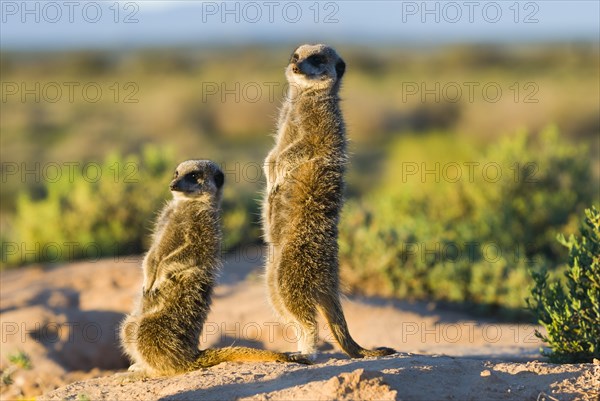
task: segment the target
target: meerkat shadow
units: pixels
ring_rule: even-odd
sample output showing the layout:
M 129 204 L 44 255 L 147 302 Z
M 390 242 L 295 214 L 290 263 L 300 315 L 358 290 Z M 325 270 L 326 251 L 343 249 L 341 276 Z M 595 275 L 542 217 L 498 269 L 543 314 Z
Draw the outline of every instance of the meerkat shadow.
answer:
M 317 364 L 329 362 L 331 360 L 348 360 L 349 358 L 347 354 L 342 351 L 338 349 L 333 349 L 328 351 L 323 352 L 319 350 L 316 358 L 313 363 Z

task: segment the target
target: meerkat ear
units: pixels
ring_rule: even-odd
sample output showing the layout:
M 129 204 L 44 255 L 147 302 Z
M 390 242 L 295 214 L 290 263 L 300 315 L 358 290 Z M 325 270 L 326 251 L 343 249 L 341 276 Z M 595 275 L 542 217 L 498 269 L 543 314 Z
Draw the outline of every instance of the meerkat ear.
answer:
M 214 175 L 215 184 L 217 188 L 218 189 L 219 189 L 223 186 L 224 182 L 224 174 L 219 170 L 217 170 Z
M 339 59 L 335 66 L 337 78 L 338 80 L 341 79 L 345 72 L 346 66 L 345 62 L 341 59 Z

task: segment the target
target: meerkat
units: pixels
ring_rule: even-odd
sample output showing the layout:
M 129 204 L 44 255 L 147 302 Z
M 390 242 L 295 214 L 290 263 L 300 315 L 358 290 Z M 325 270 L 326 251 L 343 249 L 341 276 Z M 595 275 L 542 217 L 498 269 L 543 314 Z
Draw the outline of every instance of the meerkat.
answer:
M 162 210 L 155 227 L 152 244 L 142 263 L 143 275 L 142 293 L 133 313 L 126 318 L 121 327 L 121 343 L 124 351 L 134 363 L 128 370 L 142 372 L 148 375 L 170 375 L 212 366 L 227 361 L 252 361 L 309 362 L 297 357 L 274 352 L 243 347 L 233 347 L 199 350 L 198 345 L 200 335 L 211 305 L 211 298 L 217 273 L 221 265 L 219 254 L 221 245 L 220 204 L 225 176 L 215 163 L 205 160 L 191 160 L 181 163 L 177 168 L 170 186 L 173 197 Z
M 353 340 L 349 332 L 340 301 L 339 286 L 338 237 L 338 219 L 343 204 L 344 174 L 347 161 L 345 126 L 340 108 L 338 95 L 342 77 L 345 71 L 345 63 L 331 46 L 319 45 L 301 45 L 294 51 L 285 72 L 289 86 L 288 93 L 280 112 L 275 144 L 265 160 L 264 169 L 267 185 L 262 211 L 264 237 L 267 244 L 266 279 L 270 301 L 276 313 L 287 322 L 295 322 L 300 330 L 298 353 L 314 361 L 317 352 L 316 345 L 318 338 L 317 313 L 321 311 L 340 347 L 351 357 L 383 356 L 396 352 L 391 348 L 364 349 Z

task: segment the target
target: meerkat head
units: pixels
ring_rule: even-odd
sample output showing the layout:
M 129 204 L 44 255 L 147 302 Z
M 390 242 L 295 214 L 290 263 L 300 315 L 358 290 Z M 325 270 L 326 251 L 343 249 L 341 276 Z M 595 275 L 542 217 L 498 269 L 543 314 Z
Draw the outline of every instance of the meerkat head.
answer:
M 332 47 L 321 44 L 312 45 L 306 44 L 300 46 L 293 52 L 286 70 L 286 76 L 291 88 L 296 92 L 300 92 L 306 89 L 330 89 L 333 93 L 338 91 L 346 67 L 345 63 Z
M 209 201 L 213 200 L 219 202 L 222 194 L 222 187 L 224 183 L 224 174 L 216 163 L 208 160 L 188 160 L 179 164 L 174 173 L 173 179 L 170 184 L 170 189 L 175 199 L 180 200 L 194 200 Z

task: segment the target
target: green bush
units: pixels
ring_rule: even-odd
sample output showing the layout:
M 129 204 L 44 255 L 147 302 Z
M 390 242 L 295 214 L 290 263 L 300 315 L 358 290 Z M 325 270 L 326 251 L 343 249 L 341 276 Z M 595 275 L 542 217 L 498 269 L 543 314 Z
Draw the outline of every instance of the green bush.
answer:
M 9 265 L 21 265 L 34 262 L 56 262 L 140 253 L 144 248 L 156 212 L 168 196 L 168 183 L 175 164 L 170 152 L 164 152 L 154 147 L 146 147 L 140 155 L 121 156 L 115 153 L 108 156 L 103 162 L 86 164 L 85 168 L 62 173 L 58 179 L 44 183 L 43 195 L 36 197 L 26 191 L 21 191 L 17 196 L 16 211 L 11 232 L 3 245 L 3 260 Z
M 560 253 L 553 240 L 559 231 L 574 232 L 577 219 L 575 214 L 592 201 L 594 192 L 590 163 L 583 148 L 562 140 L 555 128 L 549 128 L 536 137 L 521 133 L 480 150 L 467 147 L 450 134 L 403 138 L 392 148 L 378 188 L 360 200 L 349 201 L 345 208 L 340 227 L 340 256 L 343 280 L 355 291 L 402 298 L 429 299 L 478 305 L 485 310 L 499 307 L 521 314 L 531 281 L 528 271 L 531 266 L 549 266 L 552 272 L 561 266 Z M 420 173 L 408 174 L 416 169 Z
M 59 262 L 143 253 L 149 245 L 148 241 L 156 215 L 170 195 L 168 188 L 176 162 L 172 151 L 150 146 L 143 149 L 141 153 L 123 157 L 117 154 L 110 154 L 102 163 L 91 163 L 85 171 L 61 174 L 59 179 L 44 183 L 42 194 L 35 196 L 25 190 L 18 193 L 15 216 L 10 223 L 11 229 L 4 233 L 2 239 L 2 266 L 18 266 L 30 263 Z M 253 238 L 257 238 L 257 226 L 252 224 L 248 206 L 254 203 L 253 194 L 237 192 L 228 186 L 225 190 L 223 203 L 224 246 L 226 252 Z
M 550 281 L 546 272 L 533 272 L 534 284 L 531 295 L 526 302 L 535 315 L 539 323 L 545 327 L 547 336 L 536 330 L 536 336 L 548 343 L 552 351 L 546 354 L 552 362 L 565 363 L 590 362 L 595 358 L 600 358 L 600 212 L 595 208 L 585 210 L 584 227 L 581 228 L 581 238 L 575 238 L 572 234 L 567 242 L 563 235 L 558 235 L 559 242 L 569 249 L 569 265 L 564 276 L 565 288 L 560 281 Z
M 241 246 L 250 245 L 260 242 L 261 234 L 261 230 L 259 222 L 260 211 L 258 202 L 254 199 L 255 194 L 249 191 L 249 189 L 244 189 L 234 183 L 228 185 L 226 180 L 222 203 L 223 217 L 223 242 L 222 246 L 224 254 L 230 252 Z

